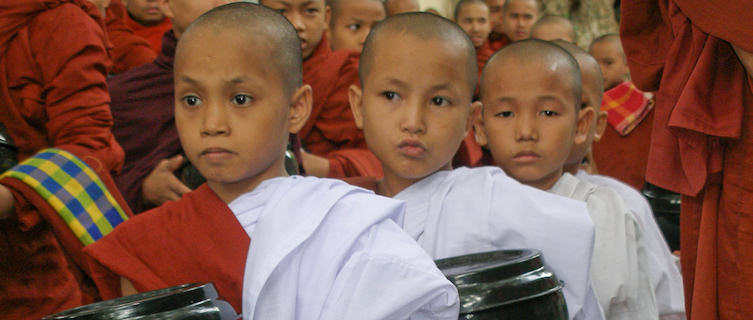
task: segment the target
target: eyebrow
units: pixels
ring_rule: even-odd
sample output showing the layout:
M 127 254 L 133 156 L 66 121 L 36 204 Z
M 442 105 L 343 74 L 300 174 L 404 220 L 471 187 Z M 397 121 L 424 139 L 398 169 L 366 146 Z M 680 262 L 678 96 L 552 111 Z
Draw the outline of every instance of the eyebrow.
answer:
M 198 81 L 194 79 L 184 75 L 185 76 L 181 76 L 179 80 L 182 82 L 189 83 L 187 84 L 194 85 L 198 85 Z
M 244 83 L 249 81 L 250 79 L 246 77 L 239 77 L 224 81 L 227 84 L 239 84 Z

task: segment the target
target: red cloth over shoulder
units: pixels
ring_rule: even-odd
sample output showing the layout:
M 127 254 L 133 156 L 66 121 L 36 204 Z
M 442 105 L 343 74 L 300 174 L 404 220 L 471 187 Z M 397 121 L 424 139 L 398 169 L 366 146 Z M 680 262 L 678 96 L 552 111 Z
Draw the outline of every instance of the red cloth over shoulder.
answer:
M 159 55 L 162 45 L 163 36 L 167 31 L 172 29 L 172 23 L 170 19 L 166 17 L 157 25 L 149 26 L 145 26 L 132 19 L 129 14 L 125 14 L 124 19 L 128 26 L 133 30 L 134 34 L 148 41 L 153 51 Z
M 303 82 L 312 86 L 314 99 L 311 114 L 307 122 L 298 134 L 304 145 L 305 149 L 313 154 L 328 158 L 330 162 L 330 177 L 337 178 L 348 176 L 382 176 L 381 165 L 376 165 L 374 156 L 368 149 L 362 131 L 356 127 L 349 103 L 348 96 L 348 90 L 351 85 L 359 85 L 358 70 L 359 52 L 348 50 L 331 51 L 325 34 L 309 58 L 304 61 L 303 68 Z M 348 149 L 359 149 L 354 152 Z
M 124 6 L 120 0 L 111 0 L 106 12 L 106 26 L 108 38 L 112 45 L 111 56 L 113 63 L 111 73 L 118 74 L 124 72 L 134 67 L 142 65 L 152 61 L 157 57 L 157 53 L 151 47 L 149 43 L 144 38 L 137 36 L 131 28 L 126 24 L 127 12 Z
M 228 301 L 239 313 L 242 309 L 242 296 L 243 278 L 250 239 L 230 209 L 205 183 L 192 192 L 184 194 L 181 200 L 167 203 L 159 207 L 141 214 L 121 224 L 110 234 L 85 248 L 84 252 L 93 258 L 92 263 L 93 278 L 104 299 L 111 299 L 120 296 L 120 276 L 129 279 L 138 291 L 148 291 L 193 282 L 213 282 L 221 299 Z
M 600 141 L 593 143 L 592 148 L 594 160 L 599 174 L 610 176 L 630 185 L 639 191 L 643 189 L 646 179 L 646 170 L 648 163 L 648 157 L 655 111 L 651 110 L 641 122 L 627 135 L 623 136 L 611 128 L 606 129 Z
M 745 0 L 734 1 L 668 0 L 642 0 L 622 3 L 620 33 L 633 80 L 637 87 L 645 91 L 656 91 L 656 112 L 646 180 L 664 188 L 688 195 L 695 195 L 702 189 L 709 175 L 720 172 L 723 159 L 722 139 L 740 137 L 742 123 L 743 101 L 752 95 L 745 85 L 746 72 L 727 40 L 746 50 L 753 52 L 753 34 L 749 25 L 753 18 L 753 2 Z

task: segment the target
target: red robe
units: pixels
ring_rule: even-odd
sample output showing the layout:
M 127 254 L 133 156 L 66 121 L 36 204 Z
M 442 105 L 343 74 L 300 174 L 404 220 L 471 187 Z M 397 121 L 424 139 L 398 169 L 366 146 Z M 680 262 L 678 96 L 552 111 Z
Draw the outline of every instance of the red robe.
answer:
M 239 313 L 242 309 L 242 292 L 244 269 L 247 257 L 250 239 L 230 209 L 205 183 L 197 189 L 184 195 L 181 200 L 168 203 L 139 215 L 118 226 L 111 234 L 86 247 L 85 252 L 92 257 L 93 278 L 105 300 L 120 296 L 120 276 L 128 278 L 140 292 L 193 282 L 213 282 L 221 299 L 228 301 Z
M 0 5 L 0 122 L 4 123 L 19 148 L 19 160 L 26 159 L 42 149 L 52 146 L 67 150 L 86 162 L 99 176 L 122 206 L 123 202 L 109 175 L 122 165 L 124 154 L 110 132 L 112 121 L 105 81 L 109 61 L 105 46 L 104 24 L 95 6 L 84 0 L 5 0 Z M 14 178 L 3 178 L 0 183 L 12 190 L 15 200 L 15 217 L 0 221 L 0 232 L 3 236 L 0 246 L 0 313 L 7 318 L 36 318 L 93 301 L 98 295 L 88 279 L 81 243 L 51 206 L 29 186 Z
M 327 37 L 324 36 L 310 57 L 305 60 L 303 66 L 303 82 L 312 86 L 314 99 L 311 114 L 307 122 L 298 134 L 306 149 L 312 153 L 329 159 L 330 164 L 329 177 L 338 178 L 350 176 L 382 176 L 382 167 L 377 158 L 368 150 L 361 130 L 357 128 L 348 102 L 348 88 L 352 85 L 359 85 L 358 70 L 359 55 L 356 51 L 342 50 L 333 52 L 330 48 Z
M 495 52 L 499 50 L 512 42 L 505 34 L 499 35 L 494 34 L 496 35 L 493 36 L 491 33 L 488 41 L 492 50 Z
M 158 24 L 153 26 L 144 26 L 131 18 L 127 13 L 124 18 L 124 19 L 128 26 L 133 30 L 134 34 L 148 41 L 152 49 L 156 54 L 160 54 L 162 41 L 164 33 L 172 29 L 172 23 L 170 19 L 166 17 Z
M 753 152 L 753 92 L 750 79 L 729 43 L 753 53 L 753 2 L 746 0 L 731 1 L 643 0 L 622 3 L 621 35 L 634 83 L 644 91 L 657 90 L 655 117 L 647 171 L 647 181 L 667 189 L 683 194 L 681 220 L 681 256 L 688 319 L 748 319 L 753 312 L 753 196 L 750 156 Z
M 126 71 L 134 67 L 139 66 L 152 61 L 157 57 L 157 53 L 151 48 L 149 42 L 135 34 L 133 30 L 126 24 L 125 20 L 128 14 L 124 6 L 120 0 L 111 0 L 110 4 L 106 12 L 106 22 L 107 36 L 112 46 L 110 54 L 112 59 L 112 66 L 111 73 L 118 74 Z
M 645 183 L 646 170 L 648 162 L 648 156 L 651 139 L 652 128 L 654 121 L 654 113 L 653 109 L 627 136 L 621 136 L 613 127 L 609 126 L 605 130 L 601 140 L 593 144 L 592 148 L 594 160 L 599 174 L 610 176 L 630 185 L 638 190 L 642 190 Z

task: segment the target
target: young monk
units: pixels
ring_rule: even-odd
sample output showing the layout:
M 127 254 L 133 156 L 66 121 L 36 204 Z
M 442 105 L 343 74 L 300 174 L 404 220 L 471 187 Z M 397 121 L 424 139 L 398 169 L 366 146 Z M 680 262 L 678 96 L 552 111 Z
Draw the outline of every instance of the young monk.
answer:
M 661 319 L 685 319 L 682 279 L 676 264 L 676 258 L 670 251 L 655 219 L 649 203 L 637 190 L 613 178 L 606 176 L 587 173 L 579 168 L 580 160 L 584 158 L 592 143 L 596 132 L 595 128 L 597 123 L 595 119 L 590 123 L 585 145 L 574 145 L 564 170 L 580 179 L 602 187 L 609 188 L 617 192 L 640 224 L 647 253 L 648 270 L 657 302 L 657 309 Z M 581 112 L 586 108 L 592 108 L 598 112 L 603 90 L 603 80 L 598 63 L 593 57 L 573 43 L 557 40 L 555 43 L 570 53 L 577 61 L 581 70 L 582 88 Z
M 401 13 L 410 12 L 416 12 L 421 11 L 417 0 L 385 0 L 384 3 L 387 17 Z
M 400 229 L 403 206 L 400 202 L 378 196 L 336 180 L 286 176 L 283 162 L 288 136 L 303 126 L 310 111 L 312 99 L 311 87 L 302 84 L 300 43 L 293 27 L 281 15 L 259 5 L 242 2 L 219 7 L 202 16 L 185 31 L 176 49 L 175 70 L 176 94 L 176 123 L 186 154 L 208 182 L 182 198 L 136 217 L 87 249 L 100 271 L 94 279 L 107 299 L 125 294 L 130 285 L 141 292 L 191 282 L 214 282 L 220 297 L 242 312 L 244 319 L 343 318 L 377 319 L 418 317 L 457 318 L 457 292 L 417 244 Z
M 366 37 L 375 23 L 382 20 L 386 17 L 385 7 L 380 0 L 327 0 L 327 3 L 330 8 L 331 14 L 328 31 L 331 38 L 330 45 L 333 50 L 347 49 L 352 50 L 361 51 Z
M 48 314 L 95 301 L 99 296 L 91 281 L 82 248 L 109 232 L 131 214 L 109 176 L 122 166 L 123 152 L 110 131 L 112 120 L 108 105 L 109 99 L 105 82 L 109 60 L 107 53 L 103 19 L 96 7 L 88 1 L 46 1 L 10 0 L 0 2 L 0 121 L 18 146 L 19 164 L 0 176 L 0 316 L 9 319 L 37 319 Z
M 568 19 L 560 16 L 552 15 L 545 15 L 533 24 L 531 31 L 531 38 L 539 39 L 548 41 L 560 39 L 569 42 L 574 43 L 575 39 L 575 31 L 572 22 Z
M 129 27 L 126 21 L 127 17 L 127 13 L 126 9 L 120 0 L 113 0 L 109 1 L 99 0 L 90 0 L 101 4 L 104 13 L 107 37 L 111 45 L 109 52 L 112 63 L 111 69 L 107 70 L 112 74 L 119 74 L 150 62 L 155 59 L 156 54 L 151 48 L 149 43 L 143 38 L 135 34 L 133 30 Z
M 124 0 L 123 3 L 126 8 L 128 13 L 125 20 L 129 27 L 133 30 L 135 34 L 147 40 L 155 53 L 159 54 L 162 48 L 161 44 L 164 33 L 172 28 L 171 20 L 162 12 L 159 4 L 159 0 Z
M 111 106 L 114 120 L 113 133 L 124 149 L 127 155 L 123 169 L 114 179 L 135 213 L 139 213 L 170 200 L 178 200 L 182 194 L 191 191 L 173 174 L 185 161 L 181 155 L 182 151 L 174 121 L 173 72 L 173 62 L 176 43 L 190 23 L 201 14 L 231 0 L 160 0 L 161 9 L 167 17 L 172 20 L 172 31 L 165 33 L 162 44 L 162 50 L 158 58 L 150 63 L 109 79 L 108 84 L 112 101 Z
M 654 104 L 653 95 L 639 90 L 629 79 L 629 72 L 625 55 L 618 35 L 610 34 L 597 38 L 591 45 L 589 51 L 599 63 L 604 79 L 606 90 L 602 104 L 602 111 L 607 114 L 608 129 L 599 131 L 601 141 L 593 146 L 593 157 L 600 173 L 604 175 L 616 178 L 640 190 L 644 187 L 654 113 L 652 112 Z
M 568 173 L 563 173 L 563 167 L 574 145 L 585 142 L 593 111 L 588 106 L 581 113 L 581 82 L 578 64 L 568 52 L 549 42 L 534 39 L 515 43 L 498 52 L 488 63 L 482 78 L 482 101 L 484 105 L 482 116 L 477 124 L 481 142 L 488 145 L 495 160 L 507 173 L 522 183 L 557 194 L 586 202 L 589 213 L 595 225 L 595 246 L 591 269 L 591 276 L 596 294 L 607 319 L 654 319 L 658 317 L 654 295 L 648 276 L 646 255 L 639 225 L 622 200 L 614 191 L 579 180 Z
M 537 0 L 505 0 L 502 10 L 503 14 L 502 23 L 504 33 L 512 43 L 513 42 L 529 38 L 531 34 L 531 28 L 538 19 L 541 11 L 541 3 Z
M 351 105 L 357 123 L 363 130 L 370 148 L 383 164 L 384 178 L 365 186 L 375 189 L 380 194 L 407 201 L 407 209 L 404 229 L 435 259 L 492 250 L 519 248 L 534 248 L 542 251 L 547 265 L 566 284 L 564 291 L 570 316 L 574 319 L 600 319 L 601 315 L 588 278 L 593 235 L 592 225 L 583 204 L 521 185 L 495 167 L 451 169 L 451 159 L 471 127 L 473 115 L 477 114 L 478 104 L 470 102 L 477 78 L 473 45 L 460 27 L 448 20 L 428 13 L 411 13 L 391 17 L 377 25 L 367 40 L 359 68 L 363 89 L 353 85 L 350 90 Z
M 331 10 L 323 0 L 262 0 L 260 3 L 280 12 L 295 26 L 301 40 L 304 63 L 303 69 L 304 83 L 311 85 L 314 93 L 314 103 L 311 116 L 298 135 L 307 151 L 302 153 L 303 166 L 308 175 L 327 177 L 373 176 L 378 177 L 382 175 L 381 168 L 377 159 L 368 151 L 361 131 L 355 125 L 347 103 L 347 89 L 350 85 L 358 83 L 357 68 L 359 53 L 351 51 L 332 51 L 326 33 Z
M 502 8 L 504 4 L 505 0 L 484 0 L 488 7 L 490 15 L 491 31 L 489 35 L 489 40 L 490 46 L 495 52 L 511 42 L 509 38 L 504 34 L 503 15 Z

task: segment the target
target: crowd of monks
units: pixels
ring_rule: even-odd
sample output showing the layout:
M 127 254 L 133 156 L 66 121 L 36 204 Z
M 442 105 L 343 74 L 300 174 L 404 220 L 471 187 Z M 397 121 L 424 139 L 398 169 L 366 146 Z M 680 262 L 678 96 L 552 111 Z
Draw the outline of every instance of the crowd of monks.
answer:
M 221 297 L 246 319 L 455 319 L 458 314 L 458 292 L 432 261 L 482 251 L 524 248 L 540 249 L 547 267 L 562 281 L 570 319 L 746 319 L 753 311 L 753 179 L 750 174 L 753 134 L 753 5 L 748 1 L 649 0 L 623 1 L 619 11 L 620 33 L 596 35 L 586 48 L 574 44 L 578 31 L 567 17 L 544 14 L 541 0 L 458 0 L 448 18 L 422 11 L 417 0 L 260 0 L 258 4 L 225 0 L 4 0 L 0 5 L 0 122 L 18 152 L 17 165 L 0 175 L 0 314 L 10 319 L 33 319 L 94 302 L 185 283 L 213 282 Z M 672 253 L 642 190 L 651 184 L 682 195 L 680 249 Z M 207 182 L 194 189 L 180 175 L 187 168 L 196 170 Z M 290 153 L 297 163 L 294 174 L 284 163 Z

